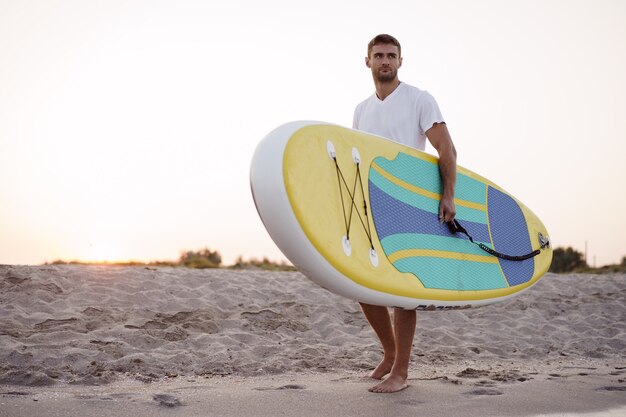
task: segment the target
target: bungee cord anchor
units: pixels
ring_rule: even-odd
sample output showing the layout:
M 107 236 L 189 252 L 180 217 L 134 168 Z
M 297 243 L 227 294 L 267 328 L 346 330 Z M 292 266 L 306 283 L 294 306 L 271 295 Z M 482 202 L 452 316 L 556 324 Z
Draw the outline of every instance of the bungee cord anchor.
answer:
M 355 212 L 368 239 L 370 248 L 369 253 L 370 260 L 373 266 L 378 266 L 378 256 L 373 244 L 372 235 L 369 218 L 367 202 L 366 202 L 362 178 L 360 168 L 361 158 L 357 148 L 352 148 L 352 159 L 356 167 L 356 172 L 354 182 L 351 187 L 348 183 L 339 165 L 334 147 L 331 141 L 327 141 L 327 145 L 328 153 L 335 165 L 345 227 L 346 233 L 342 239 L 342 246 L 347 256 L 351 256 L 352 250 L 350 240 L 350 233 L 352 224 L 353 214 Z M 363 203 L 363 216 L 360 212 L 355 200 L 359 189 Z M 350 199 L 349 210 L 348 210 L 344 201 L 344 189 Z M 357 191 L 357 184 L 359 187 Z

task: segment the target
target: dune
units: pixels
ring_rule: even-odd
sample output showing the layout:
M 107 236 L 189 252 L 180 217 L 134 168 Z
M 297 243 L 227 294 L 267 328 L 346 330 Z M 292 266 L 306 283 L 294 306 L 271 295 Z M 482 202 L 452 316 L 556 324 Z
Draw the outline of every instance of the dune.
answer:
M 62 265 L 0 267 L 0 416 L 20 408 L 30 416 L 55 404 L 73 410 L 69 415 L 77 415 L 100 403 L 112 415 L 131 415 L 151 406 L 157 411 L 185 406 L 186 415 L 203 415 L 209 403 L 217 415 L 274 415 L 291 411 L 298 415 L 315 415 L 334 406 L 336 415 L 374 415 L 386 401 L 366 390 L 373 383 L 364 377 L 381 358 L 381 351 L 356 302 L 335 295 L 317 286 L 298 272 L 272 272 L 245 270 Z M 535 286 L 508 302 L 466 310 L 420 312 L 410 371 L 410 389 L 390 396 L 405 402 L 396 415 L 415 415 L 416 410 L 484 415 L 534 415 L 556 413 L 622 413 L 626 404 L 626 275 L 547 275 Z M 228 401 L 241 402 L 241 407 L 228 414 Z M 302 408 L 301 402 L 318 407 Z

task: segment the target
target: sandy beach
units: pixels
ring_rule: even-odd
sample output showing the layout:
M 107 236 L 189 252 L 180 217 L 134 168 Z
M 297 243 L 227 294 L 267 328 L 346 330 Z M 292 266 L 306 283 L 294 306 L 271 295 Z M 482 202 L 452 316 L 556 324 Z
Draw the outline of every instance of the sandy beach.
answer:
M 375 416 L 456 415 L 473 416 L 580 415 L 603 416 L 626 414 L 626 275 L 547 275 L 537 285 L 509 302 L 469 310 L 419 312 L 408 389 L 396 394 L 372 394 L 366 390 L 374 383 L 365 377 L 381 358 L 381 351 L 356 302 L 328 293 L 297 272 L 272 272 L 245 270 L 94 266 L 0 266 L 0 416 L 84 416 L 183 415 L 187 416 L 300 415 Z

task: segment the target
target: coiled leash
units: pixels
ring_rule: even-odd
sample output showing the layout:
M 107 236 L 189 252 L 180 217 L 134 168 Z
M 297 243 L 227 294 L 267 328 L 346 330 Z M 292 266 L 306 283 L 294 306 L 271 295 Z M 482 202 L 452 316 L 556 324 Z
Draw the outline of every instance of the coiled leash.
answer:
M 483 250 L 488 253 L 501 259 L 512 261 L 523 261 L 534 257 L 540 254 L 541 250 L 538 249 L 532 252 L 525 255 L 516 256 L 512 255 L 503 254 L 498 252 L 482 243 L 476 242 L 473 239 L 467 231 L 458 221 L 455 219 L 446 223 L 450 231 L 453 235 L 459 233 L 466 235 L 469 240 L 478 246 Z M 539 237 L 541 244 L 542 249 L 547 246 L 549 246 L 549 241 L 543 242 L 543 236 L 539 233 Z

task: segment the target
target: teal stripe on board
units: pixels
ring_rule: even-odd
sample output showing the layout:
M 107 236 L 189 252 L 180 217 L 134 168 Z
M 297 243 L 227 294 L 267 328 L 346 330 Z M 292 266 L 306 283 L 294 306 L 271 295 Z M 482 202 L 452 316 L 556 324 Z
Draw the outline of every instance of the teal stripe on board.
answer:
M 399 153 L 394 160 L 390 161 L 382 157 L 375 158 L 374 162 L 390 174 L 406 182 L 438 194 L 441 192 L 441 185 L 438 165 L 409 155 L 404 153 Z M 455 197 L 460 199 L 482 204 L 486 204 L 486 184 L 462 174 L 457 173 L 455 192 Z
M 506 288 L 507 284 L 498 264 L 491 264 L 476 262 L 471 262 L 449 259 L 422 257 L 414 257 L 399 260 L 393 264 L 399 271 L 413 273 L 422 283 L 426 288 L 463 291 L 472 290 L 485 290 Z
M 434 214 L 438 214 L 439 206 L 439 201 L 414 193 L 391 182 L 378 173 L 374 170 L 370 168 L 369 175 L 369 179 L 378 187 L 391 197 L 404 203 L 421 209 Z M 461 221 L 469 221 L 482 224 L 487 224 L 487 214 L 483 211 L 456 205 L 456 218 Z
M 381 244 L 387 257 L 392 255 L 392 254 L 401 250 L 414 249 L 428 249 L 478 255 L 487 255 L 479 247 L 468 240 L 456 237 L 449 237 L 433 235 L 412 233 L 404 233 L 388 236 L 381 240 Z M 489 244 L 485 243 L 489 248 L 493 247 Z

